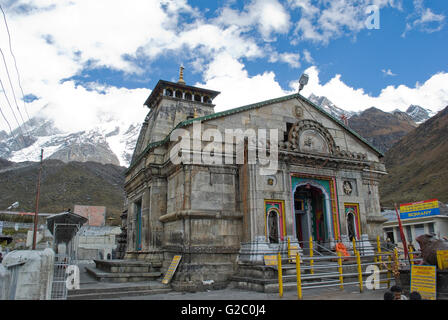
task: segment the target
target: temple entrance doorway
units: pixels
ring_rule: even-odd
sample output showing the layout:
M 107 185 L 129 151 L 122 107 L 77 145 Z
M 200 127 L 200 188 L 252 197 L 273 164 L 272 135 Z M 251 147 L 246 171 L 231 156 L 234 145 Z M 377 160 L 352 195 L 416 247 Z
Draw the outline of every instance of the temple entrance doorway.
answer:
M 327 227 L 325 203 L 325 197 L 321 189 L 309 184 L 298 186 L 294 193 L 294 205 L 296 228 L 296 236 L 302 248 L 307 252 L 309 248 L 309 239 L 311 235 L 313 237 L 313 241 L 325 246 L 329 239 Z

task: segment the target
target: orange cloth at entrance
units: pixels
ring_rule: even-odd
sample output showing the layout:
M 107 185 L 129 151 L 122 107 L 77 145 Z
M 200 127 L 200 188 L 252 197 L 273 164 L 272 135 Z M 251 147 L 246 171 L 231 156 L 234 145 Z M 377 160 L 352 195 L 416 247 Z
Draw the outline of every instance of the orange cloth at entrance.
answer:
M 335 247 L 335 249 L 338 253 L 338 251 L 342 253 L 343 256 L 349 256 L 349 255 L 345 246 L 341 243 L 337 243 Z

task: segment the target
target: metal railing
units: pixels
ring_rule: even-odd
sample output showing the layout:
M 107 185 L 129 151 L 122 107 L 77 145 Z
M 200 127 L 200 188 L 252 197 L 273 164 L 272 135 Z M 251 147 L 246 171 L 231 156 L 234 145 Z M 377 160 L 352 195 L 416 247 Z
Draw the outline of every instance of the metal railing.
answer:
M 416 257 L 420 252 L 414 251 L 410 247 L 409 256 L 405 258 L 404 255 L 395 248 L 391 251 L 386 249 L 381 243 L 379 237 L 376 240 L 376 250 L 371 254 L 364 254 L 361 259 L 361 254 L 357 247 L 355 242 L 352 243 L 353 247 L 353 253 L 343 255 L 341 251 L 331 252 L 331 255 L 323 256 L 314 256 L 315 250 L 315 244 L 310 238 L 309 247 L 309 255 L 305 256 L 300 254 L 299 250 L 291 250 L 289 240 L 288 243 L 288 257 L 283 259 L 279 252 L 277 258 L 277 262 L 279 293 L 280 297 L 283 297 L 284 282 L 290 283 L 296 280 L 297 292 L 298 299 L 302 299 L 303 295 L 302 291 L 306 289 L 312 289 L 334 287 L 339 286 L 342 291 L 345 286 L 358 286 L 361 293 L 364 289 L 364 280 L 366 276 L 370 276 L 376 272 L 373 289 L 381 289 L 381 284 L 386 284 L 389 289 L 392 280 L 396 280 L 398 270 L 400 266 L 412 265 L 422 260 Z M 369 266 L 377 266 L 376 271 L 369 269 Z M 291 274 L 291 270 L 295 267 L 295 274 Z
M 70 264 L 70 256 L 63 254 L 55 254 L 54 269 L 52 286 L 51 297 L 52 300 L 66 300 L 67 296 L 67 285 L 66 287 L 67 276 L 66 272 L 67 268 Z

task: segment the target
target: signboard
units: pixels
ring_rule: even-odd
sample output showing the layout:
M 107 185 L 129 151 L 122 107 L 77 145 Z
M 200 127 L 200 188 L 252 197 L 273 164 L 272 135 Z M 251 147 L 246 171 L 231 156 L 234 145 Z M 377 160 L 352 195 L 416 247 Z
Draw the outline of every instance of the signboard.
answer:
M 265 265 L 270 266 L 270 265 L 275 266 L 277 266 L 278 262 L 278 260 L 277 255 L 265 255 L 264 257 Z
M 171 281 L 172 277 L 178 266 L 182 256 L 178 255 L 177 255 L 175 256 L 174 256 L 172 261 L 162 281 L 163 284 L 167 284 Z
M 410 292 L 416 291 L 419 292 L 423 299 L 436 300 L 436 266 L 413 265 L 411 269 L 411 285 Z
M 427 200 L 418 202 L 402 204 L 400 206 L 400 218 L 405 219 L 423 217 L 435 215 L 439 215 L 440 211 L 439 204 L 437 199 Z
M 438 250 L 437 253 L 437 259 L 438 265 L 440 270 L 448 269 L 448 250 Z

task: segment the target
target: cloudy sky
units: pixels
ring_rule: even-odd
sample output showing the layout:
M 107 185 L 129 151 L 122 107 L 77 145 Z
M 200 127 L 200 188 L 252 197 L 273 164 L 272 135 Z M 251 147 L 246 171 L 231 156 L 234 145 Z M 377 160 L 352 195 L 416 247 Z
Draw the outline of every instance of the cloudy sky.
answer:
M 397 109 L 404 110 L 413 103 L 438 111 L 448 104 L 448 28 L 447 24 L 448 2 L 444 0 L 255 0 L 248 1 L 222 0 L 214 1 L 152 0 L 0 0 L 5 15 L 0 18 L 0 45 L 3 60 L 0 76 L 4 93 L 0 97 L 0 107 L 5 116 L 0 116 L 0 130 L 6 131 L 32 116 L 42 114 L 53 118 L 62 129 L 75 130 L 92 127 L 102 121 L 141 122 L 148 110 L 142 105 L 159 79 L 177 82 L 179 65 L 184 64 L 186 83 L 222 92 L 215 100 L 216 112 L 296 92 L 300 75 L 305 72 L 310 75 L 310 82 L 301 93 L 306 97 L 312 93 L 326 96 L 341 108 L 358 111 L 375 106 L 387 111 Z

